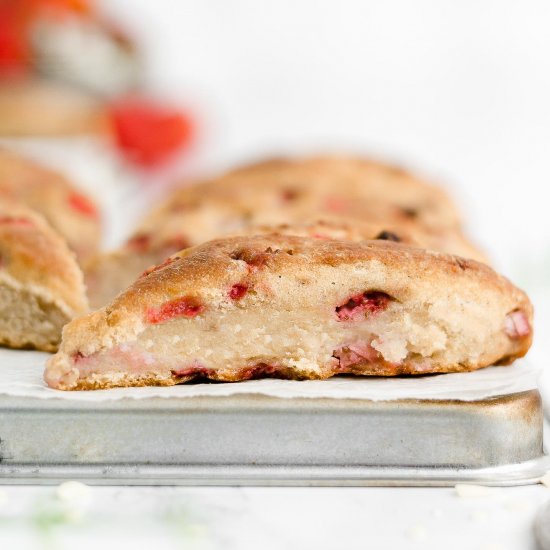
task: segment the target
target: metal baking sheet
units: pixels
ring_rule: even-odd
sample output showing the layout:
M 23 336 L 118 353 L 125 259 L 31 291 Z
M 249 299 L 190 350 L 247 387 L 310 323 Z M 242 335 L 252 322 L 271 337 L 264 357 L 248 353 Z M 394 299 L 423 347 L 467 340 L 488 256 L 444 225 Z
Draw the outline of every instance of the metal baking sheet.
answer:
M 249 395 L 222 397 L 124 399 L 105 403 L 0 396 L 0 483 L 55 483 L 68 478 L 99 484 L 265 485 L 451 485 L 461 481 L 498 485 L 516 485 L 536 482 L 550 467 L 550 458 L 543 453 L 543 419 L 541 398 L 537 389 L 478 401 L 426 400 L 371 401 L 359 399 L 289 399 Z

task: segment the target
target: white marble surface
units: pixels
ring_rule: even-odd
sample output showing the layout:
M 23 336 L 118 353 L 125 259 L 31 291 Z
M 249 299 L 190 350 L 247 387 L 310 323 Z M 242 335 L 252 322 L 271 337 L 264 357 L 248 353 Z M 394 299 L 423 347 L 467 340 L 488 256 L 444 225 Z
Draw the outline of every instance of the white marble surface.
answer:
M 496 489 L 489 496 L 460 498 L 453 488 L 426 489 L 386 488 L 170 488 L 166 487 L 142 488 L 95 487 L 69 498 L 60 499 L 54 487 L 4 487 L 0 493 L 0 549 L 77 550 L 121 548 L 166 550 L 173 549 L 273 550 L 277 549 L 356 550 L 417 549 L 474 550 L 535 550 L 532 526 L 537 509 L 550 499 L 550 490 L 539 485 L 519 488 Z

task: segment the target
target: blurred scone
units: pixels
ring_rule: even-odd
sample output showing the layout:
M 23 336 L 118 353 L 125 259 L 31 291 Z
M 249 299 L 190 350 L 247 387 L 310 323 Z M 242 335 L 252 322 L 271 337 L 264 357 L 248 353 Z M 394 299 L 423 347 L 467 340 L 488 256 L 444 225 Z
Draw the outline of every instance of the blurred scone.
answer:
M 62 238 L 53 230 L 41 216 L 24 206 L 0 198 L 0 344 L 16 348 L 33 348 L 46 351 L 55 351 L 61 339 L 61 328 L 77 315 L 85 313 L 88 307 L 82 275 L 73 253 Z
M 89 196 L 77 189 L 62 175 L 6 150 L 0 148 L 0 198 L 20 201 L 43 215 L 53 228 L 65 239 L 81 261 L 96 253 L 100 245 L 101 231 L 100 218 L 97 206 Z
M 3 82 L 0 88 L 0 136 L 9 137 L 55 137 L 85 134 L 97 134 L 107 131 L 108 123 L 104 105 L 96 98 L 79 90 L 44 80 L 31 79 L 20 81 Z
M 342 238 L 354 240 L 372 239 L 385 230 L 401 235 L 406 242 L 486 262 L 485 256 L 461 234 L 456 209 L 444 191 L 401 170 L 371 161 L 352 158 L 324 157 L 301 160 L 275 160 L 249 166 L 214 179 L 177 189 L 160 205 L 149 214 L 122 248 L 111 253 L 97 255 L 86 267 L 86 279 L 92 307 L 101 307 L 128 285 L 146 268 L 180 249 L 230 234 L 254 234 L 260 231 L 256 227 L 290 224 L 284 234 L 305 234 L 297 225 L 305 221 L 330 220 L 334 230 L 336 223 L 343 227 Z M 337 230 L 330 238 L 340 238 Z
M 268 201 L 269 205 L 276 207 L 281 204 L 292 205 L 298 210 L 301 205 L 310 211 L 313 203 L 317 213 L 333 214 L 360 218 L 368 215 L 370 220 L 388 221 L 389 216 L 392 220 L 411 219 L 425 226 L 435 229 L 457 227 L 460 222 L 460 216 L 453 202 L 443 189 L 399 167 L 360 157 L 327 155 L 317 157 L 264 161 L 241 168 L 229 173 L 225 179 L 227 195 L 230 199 L 235 193 L 248 196 L 251 202 Z M 358 198 L 362 201 L 359 205 L 354 204 Z
M 484 264 L 384 240 L 357 243 L 301 237 L 270 235 L 215 240 L 181 252 L 147 273 L 106 307 L 72 322 L 64 330 L 60 351 L 48 363 L 44 378 L 49 386 L 64 390 L 108 388 L 118 386 L 175 385 L 197 377 L 223 381 L 237 381 L 255 378 L 323 379 L 341 373 L 388 376 L 474 370 L 497 363 L 505 364 L 526 353 L 531 343 L 532 306 L 524 293 Z

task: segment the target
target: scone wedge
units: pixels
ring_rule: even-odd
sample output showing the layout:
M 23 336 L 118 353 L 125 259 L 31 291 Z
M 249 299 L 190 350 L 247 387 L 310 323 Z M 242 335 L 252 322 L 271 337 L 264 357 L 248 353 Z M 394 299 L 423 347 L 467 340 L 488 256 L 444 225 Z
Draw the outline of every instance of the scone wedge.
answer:
M 475 370 L 493 364 L 506 364 L 527 353 L 532 337 L 532 306 L 524 293 L 484 264 L 388 241 L 351 242 L 276 235 L 219 239 L 181 252 L 144 275 L 106 307 L 66 325 L 60 350 L 47 364 L 45 379 L 50 387 L 66 390 L 107 388 L 119 386 L 172 385 L 199 378 L 223 381 L 236 381 L 265 377 L 296 379 L 324 379 L 337 374 L 376 375 L 387 376 Z
M 101 222 L 98 207 L 90 197 L 76 187 L 61 174 L 5 149 L 0 148 L 0 199 L 19 202 L 40 213 L 59 235 L 63 237 L 81 262 L 97 252 L 101 238 Z
M 82 274 L 73 253 L 62 238 L 58 236 L 42 217 L 24 206 L 2 201 L 0 205 L 0 344 L 15 348 L 32 348 L 45 351 L 55 351 L 61 339 L 61 328 L 77 315 L 85 313 L 88 308 Z

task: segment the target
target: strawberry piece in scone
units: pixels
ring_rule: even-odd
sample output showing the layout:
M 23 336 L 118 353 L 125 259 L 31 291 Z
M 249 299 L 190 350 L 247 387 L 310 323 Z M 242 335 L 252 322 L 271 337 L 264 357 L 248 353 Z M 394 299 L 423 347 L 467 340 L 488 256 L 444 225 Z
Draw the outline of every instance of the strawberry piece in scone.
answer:
M 180 252 L 159 268 L 148 271 L 107 306 L 66 326 L 60 351 L 48 363 L 44 378 L 50 387 L 66 390 L 107 388 L 118 386 L 173 385 L 197 378 L 235 382 L 263 376 L 296 379 L 324 379 L 340 373 L 387 376 L 475 370 L 492 364 L 507 363 L 527 352 L 531 342 L 532 307 L 526 295 L 486 265 L 385 240 L 356 243 L 303 237 L 269 235 L 220 239 Z

